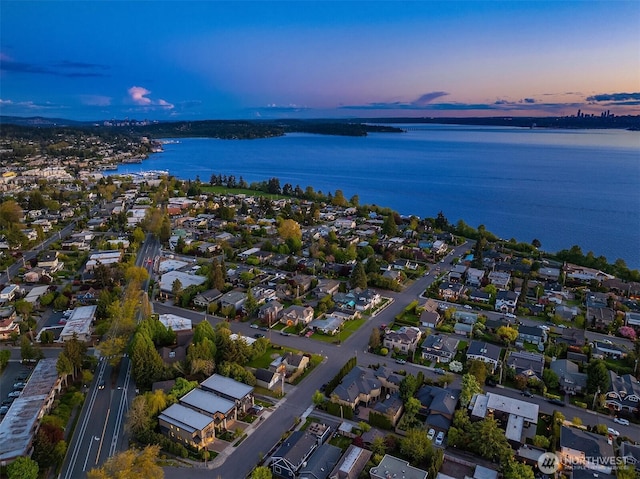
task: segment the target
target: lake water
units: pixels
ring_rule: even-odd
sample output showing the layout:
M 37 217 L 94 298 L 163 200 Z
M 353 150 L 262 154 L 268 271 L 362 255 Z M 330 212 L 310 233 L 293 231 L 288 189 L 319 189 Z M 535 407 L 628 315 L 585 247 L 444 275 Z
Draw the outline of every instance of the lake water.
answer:
M 347 198 L 358 194 L 361 203 L 389 207 L 402 214 L 435 217 L 440 210 L 453 224 L 460 219 L 475 227 L 481 224 L 500 237 L 528 242 L 538 237 L 544 250 L 555 251 L 578 244 L 584 252 L 593 251 L 596 256 L 605 255 L 611 262 L 622 257 L 630 268 L 640 268 L 640 133 L 621 130 L 557 130 L 441 125 L 399 125 L 410 129 L 405 133 L 375 133 L 365 137 L 347 137 L 304 134 L 291 134 L 283 137 L 254 140 L 180 139 L 178 144 L 166 144 L 164 152 L 154 155 L 140 165 L 122 165 L 117 172 L 131 172 L 153 169 L 166 169 L 179 178 L 209 180 L 212 173 L 242 177 L 249 183 L 278 177 L 282 186 L 286 183 L 327 193 L 340 189 Z

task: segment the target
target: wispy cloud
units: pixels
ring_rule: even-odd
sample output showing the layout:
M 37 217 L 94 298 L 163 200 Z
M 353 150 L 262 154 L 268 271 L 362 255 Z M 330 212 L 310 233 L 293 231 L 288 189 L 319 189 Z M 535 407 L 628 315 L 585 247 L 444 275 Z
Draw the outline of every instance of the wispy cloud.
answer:
M 103 72 L 110 68 L 102 65 L 64 60 L 60 62 L 49 64 L 41 64 L 16 61 L 10 57 L 4 54 L 0 54 L 0 71 L 27 74 L 48 75 L 66 77 L 72 78 L 77 77 L 83 78 L 90 77 L 105 77 L 110 76 Z
M 135 104 L 150 109 L 156 108 L 170 110 L 174 108 L 174 105 L 163 99 L 154 100 L 148 97 L 152 92 L 144 87 L 138 86 L 132 86 L 127 90 L 130 100 Z
M 434 104 L 431 102 L 438 98 L 449 95 L 449 93 L 441 91 L 436 91 L 424 94 L 415 100 L 410 102 L 376 102 L 360 105 L 345 105 L 338 107 L 341 109 L 368 110 L 368 109 L 377 110 L 412 110 L 433 109 Z
M 60 108 L 60 105 L 55 105 L 49 102 L 43 103 L 39 103 L 31 101 L 14 101 L 10 99 L 0 99 L 0 106 L 9 109 L 16 110 L 14 109 L 23 110 L 43 110 Z
M 586 100 L 590 102 L 602 102 L 607 101 L 620 102 L 632 100 L 640 100 L 640 92 L 633 93 L 621 93 L 599 94 L 587 97 Z
M 101 95 L 80 95 L 80 100 L 84 105 L 93 106 L 109 106 L 112 102 L 112 98 L 107 96 Z

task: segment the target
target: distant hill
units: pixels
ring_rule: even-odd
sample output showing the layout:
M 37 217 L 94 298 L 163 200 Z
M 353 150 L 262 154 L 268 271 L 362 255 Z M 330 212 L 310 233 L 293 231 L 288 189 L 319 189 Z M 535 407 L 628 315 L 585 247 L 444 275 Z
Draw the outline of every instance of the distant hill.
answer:
M 22 126 L 41 126 L 45 127 L 68 126 L 86 126 L 95 124 L 95 122 L 79 121 L 57 118 L 49 118 L 37 116 L 35 117 L 24 117 L 0 115 L 0 124 L 10 124 Z

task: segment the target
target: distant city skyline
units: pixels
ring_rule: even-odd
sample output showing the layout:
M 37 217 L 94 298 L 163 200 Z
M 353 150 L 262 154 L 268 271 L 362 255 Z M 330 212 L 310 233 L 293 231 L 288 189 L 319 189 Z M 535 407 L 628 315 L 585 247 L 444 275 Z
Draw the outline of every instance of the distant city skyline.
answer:
M 569 116 L 578 113 L 628 115 L 640 115 L 640 1 L 621 1 L 355 2 L 187 1 L 25 1 L 3 0 L 0 9 L 0 113 L 4 115 L 58 117 L 79 120 L 122 118 L 158 120 L 292 118 L 511 116 Z

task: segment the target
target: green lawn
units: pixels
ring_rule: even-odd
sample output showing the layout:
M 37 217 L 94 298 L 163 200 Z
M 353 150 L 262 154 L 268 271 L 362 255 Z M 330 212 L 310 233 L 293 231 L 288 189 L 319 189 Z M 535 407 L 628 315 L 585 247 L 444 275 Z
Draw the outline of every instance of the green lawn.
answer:
M 201 188 L 204 192 L 222 194 L 231 194 L 235 195 L 242 194 L 249 196 L 256 197 L 266 197 L 273 200 L 280 199 L 284 197 L 283 195 L 277 195 L 271 194 L 261 191 L 249 189 L 235 188 L 230 188 L 223 186 L 202 186 Z
M 280 356 L 287 352 L 297 353 L 300 352 L 292 348 L 287 348 L 283 347 L 278 349 L 272 346 L 270 346 L 265 353 L 261 356 L 247 363 L 247 366 L 255 368 L 261 368 L 268 369 L 269 365 L 273 360 L 276 355 Z

